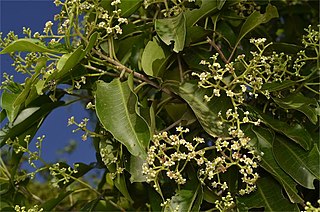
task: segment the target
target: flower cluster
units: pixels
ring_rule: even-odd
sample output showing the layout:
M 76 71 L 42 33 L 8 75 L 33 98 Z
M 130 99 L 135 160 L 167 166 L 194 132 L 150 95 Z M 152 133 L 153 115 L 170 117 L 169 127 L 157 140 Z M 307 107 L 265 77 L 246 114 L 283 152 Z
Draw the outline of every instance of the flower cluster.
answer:
M 204 155 L 205 151 L 201 150 L 197 150 L 197 146 L 202 143 L 204 143 L 204 139 L 198 137 L 194 138 L 192 142 L 186 141 L 183 137 L 183 133 L 187 133 L 189 129 L 184 129 L 181 127 L 177 127 L 178 135 L 171 135 L 169 136 L 167 132 L 164 132 L 153 136 L 153 145 L 149 148 L 148 152 L 147 163 L 144 163 L 143 168 L 143 172 L 147 177 L 147 182 L 155 182 L 154 186 L 156 190 L 160 189 L 157 184 L 158 176 L 161 172 L 165 172 L 166 176 L 170 179 L 174 180 L 178 184 L 186 184 L 186 179 L 183 175 L 183 171 L 186 166 L 191 160 L 196 161 L 197 164 L 202 165 L 205 159 Z
M 49 167 L 50 175 L 53 176 L 52 181 L 52 186 L 55 187 L 59 187 L 58 183 L 63 182 L 61 183 L 66 184 L 72 179 L 73 179 L 72 174 L 76 174 L 78 172 L 77 168 L 79 167 L 79 164 L 74 164 L 74 168 L 68 167 L 68 168 L 61 166 L 61 164 L 60 163 L 56 163 Z
M 144 0 L 144 5 L 145 9 L 146 9 L 153 4 L 158 4 L 158 7 L 163 8 L 160 12 L 165 16 L 163 17 L 170 17 L 179 15 L 182 12 L 186 10 L 186 7 L 188 3 L 192 3 L 196 1 L 194 0 L 179 0 L 177 1 L 173 0 L 169 1 L 165 0 L 161 1 L 155 0 Z M 160 3 L 162 4 L 159 4 Z M 165 7 L 162 7 L 163 6 Z
M 91 131 L 87 129 L 87 125 L 89 120 L 88 118 L 81 119 L 83 120 L 79 123 L 76 122 L 74 116 L 73 116 L 68 119 L 68 123 L 67 126 L 74 125 L 78 126 L 77 127 L 76 129 L 72 130 L 73 133 L 78 132 L 76 131 L 82 130 L 84 133 L 81 137 L 83 141 L 86 141 L 88 139 L 88 135 L 93 134 L 93 132 L 91 132 Z
M 306 212 L 320 212 L 320 199 L 317 201 L 318 207 L 314 207 L 310 202 L 307 202 L 305 208 L 304 207 L 305 211 Z
M 27 211 L 25 206 L 16 205 L 14 208 L 15 211 L 18 212 L 42 212 L 43 210 L 43 208 L 39 208 L 39 207 L 38 205 L 34 205 L 33 207 L 28 209 Z
M 217 209 L 222 212 L 223 211 L 228 211 L 228 209 L 232 208 L 235 204 L 234 200 L 231 195 L 229 191 L 226 196 L 221 198 L 221 200 L 217 200 L 215 201 L 216 209 Z
M 184 170 L 189 164 L 197 170 L 199 181 L 224 195 L 228 189 L 228 183 L 221 181 L 221 176 L 232 166 L 238 167 L 238 171 L 242 176 L 240 185 L 242 186 L 239 191 L 240 195 L 248 194 L 254 191 L 256 182 L 259 176 L 255 171 L 258 166 L 258 162 L 260 158 L 255 151 L 254 152 L 249 144 L 250 138 L 244 136 L 243 132 L 240 130 L 232 132 L 232 139 L 227 139 L 217 138 L 214 146 L 207 146 L 204 138 L 196 137 L 190 142 L 184 138 L 184 134 L 190 131 L 181 127 L 176 128 L 177 134 L 169 135 L 166 131 L 153 136 L 152 143 L 148 151 L 147 162 L 143 164 L 143 172 L 146 176 L 147 182 L 152 183 L 156 190 L 161 193 L 159 181 L 159 177 L 164 175 L 169 179 L 174 180 L 175 184 L 181 185 L 185 184 L 187 180 Z M 227 200 L 229 206 L 233 204 L 231 199 L 226 195 L 222 201 Z M 226 207 L 227 203 L 219 203 L 216 207 Z M 208 157 L 207 152 L 216 156 L 214 158 Z
M 261 9 L 259 5 L 252 0 L 243 0 L 232 6 L 232 7 L 235 12 L 241 17 L 246 17 L 253 13 L 255 11 L 259 11 Z

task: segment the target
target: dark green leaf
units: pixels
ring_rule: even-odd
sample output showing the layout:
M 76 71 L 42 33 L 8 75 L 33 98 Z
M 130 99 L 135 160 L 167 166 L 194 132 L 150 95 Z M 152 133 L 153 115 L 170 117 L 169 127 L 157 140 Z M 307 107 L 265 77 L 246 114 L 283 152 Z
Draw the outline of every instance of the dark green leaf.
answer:
M 261 166 L 262 167 L 276 178 L 278 182 L 282 185 L 291 201 L 291 202 L 295 203 L 299 203 L 303 202 L 303 199 L 298 195 L 298 191 L 296 188 L 297 184 L 296 183 L 288 174 L 283 171 L 276 161 L 273 154 L 272 147 L 274 136 L 269 130 L 260 127 L 256 127 L 252 129 L 255 134 L 258 142 L 258 147 L 259 151 L 263 153 L 260 164 Z
M 173 50 L 176 52 L 182 51 L 184 47 L 185 43 L 186 33 L 186 19 L 184 13 L 180 13 L 178 16 L 171 18 L 161 19 L 157 19 L 155 22 L 155 29 L 157 33 L 160 38 L 166 45 L 170 45 L 172 41 L 173 43 L 174 41 L 174 46 Z
M 148 145 L 150 137 L 149 129 L 147 123 L 137 114 L 135 109 L 137 101 L 137 97 L 131 91 L 127 83 L 121 83 L 119 79 L 114 79 L 111 83 L 107 83 L 100 81 L 97 82 L 96 100 L 96 112 L 99 119 L 105 128 L 112 133 L 115 138 L 126 146 L 131 154 L 137 156 L 146 157 L 146 148 Z
M 49 100 L 51 102 L 43 103 L 41 106 L 37 106 L 32 108 L 28 108 L 21 112 L 18 117 L 17 117 L 15 122 L 8 130 L 4 131 L 4 130 L 0 131 L 0 147 L 3 146 L 8 139 L 13 139 L 39 123 L 40 123 L 42 119 L 46 117 L 52 110 L 64 104 L 65 103 L 60 101 L 56 102 L 52 102 Z
M 218 11 L 218 7 L 217 2 L 216 0 L 203 0 L 200 8 L 189 11 L 188 11 L 185 13 L 187 21 L 186 20 L 187 26 L 188 27 L 190 27 L 197 23 L 199 20 L 210 15 L 212 13 Z
M 116 187 L 121 193 L 128 201 L 133 202 L 133 201 L 129 193 L 126 182 L 126 179 L 123 173 L 121 174 L 117 173 L 115 179 L 113 179 L 114 184 Z M 112 165 L 107 166 L 108 170 L 112 173 L 115 173 L 116 171 L 116 169 L 115 164 L 110 164 Z
M 227 136 L 227 131 L 226 127 L 220 127 L 217 122 L 221 120 L 218 118 L 218 114 L 221 110 L 222 114 L 228 109 L 228 107 L 231 103 L 229 98 L 223 95 L 221 97 L 213 98 L 211 101 L 207 102 L 204 99 L 204 94 L 208 94 L 206 89 L 199 88 L 197 83 L 189 82 L 185 82 L 179 89 L 179 95 L 186 101 L 193 111 L 205 131 L 209 134 L 214 137 L 219 136 Z
M 279 17 L 278 12 L 276 7 L 269 4 L 266 9 L 266 12 L 263 14 L 257 11 L 254 11 L 247 19 L 241 28 L 238 38 L 236 47 L 242 39 L 243 39 L 245 35 L 255 28 L 261 24 L 266 23 L 272 19 L 275 18 Z
M 52 211 L 60 202 L 64 200 L 64 198 L 65 198 L 74 192 L 75 191 L 71 190 L 64 192 L 60 192 L 59 196 L 48 200 L 42 204 L 41 204 L 40 208 L 43 208 L 44 211 Z
M 313 183 L 314 179 L 320 179 L 320 154 L 318 149 L 316 145 L 314 145 L 312 150 L 308 152 L 302 149 L 295 144 L 285 139 L 278 137 L 276 137 L 273 144 L 273 150 L 275 158 L 278 163 L 283 170 L 288 174 L 297 182 L 303 186 L 310 189 L 314 189 Z
M 311 136 L 305 128 L 299 124 L 290 125 L 285 122 L 275 119 L 274 119 L 270 116 L 261 112 L 256 109 L 251 108 L 253 107 L 247 106 L 256 112 L 265 124 L 269 126 L 276 131 L 280 133 L 282 133 L 303 147 L 304 149 L 309 150 L 313 142 L 313 140 Z
M 299 211 L 297 205 L 291 203 L 286 199 L 284 197 L 281 192 L 281 188 L 277 182 L 273 178 L 269 177 L 264 177 L 266 178 L 259 179 L 257 183 L 257 190 L 252 193 L 248 195 L 242 196 L 237 198 L 237 203 L 239 211 L 246 211 L 251 208 L 259 208 L 264 207 L 264 211 Z
M 128 17 L 136 11 L 141 5 L 143 1 L 141 0 L 122 0 L 121 3 L 120 5 L 119 3 L 119 7 L 121 10 L 121 16 L 124 17 Z
M 217 9 L 220 10 L 221 10 L 224 5 L 226 1 L 227 0 L 216 0 L 217 2 Z
M 316 108 L 317 104 L 317 100 L 312 98 L 309 98 L 302 95 L 304 94 L 299 93 L 295 93 L 285 98 L 280 99 L 278 98 L 273 98 L 274 101 L 281 107 L 285 109 L 292 109 L 297 110 L 305 114 L 313 124 L 316 124 L 318 119 L 317 114 Z
M 296 82 L 290 80 L 286 80 L 282 82 L 277 82 L 267 83 L 263 84 L 262 89 L 263 90 L 269 90 L 267 91 L 272 92 L 282 90 L 292 86 L 295 85 Z
M 174 210 L 177 209 L 177 211 L 181 212 L 185 212 L 196 211 L 195 209 L 199 208 L 199 198 L 201 203 L 202 199 L 202 193 L 201 186 L 199 182 L 196 183 L 190 180 L 189 185 L 186 185 L 186 188 L 178 190 L 175 195 L 171 199 L 169 207 Z M 167 208 L 166 206 L 165 211 L 171 211 L 168 206 Z M 190 184 L 191 183 L 194 185 L 190 186 Z
M 13 42 L 1 51 L 0 54 L 2 54 L 14 52 L 16 51 L 21 52 L 36 52 L 55 53 L 63 53 L 67 52 L 65 50 L 57 49 L 50 49 L 45 46 L 40 40 L 27 38 L 21 38 L 23 39 L 19 39 Z

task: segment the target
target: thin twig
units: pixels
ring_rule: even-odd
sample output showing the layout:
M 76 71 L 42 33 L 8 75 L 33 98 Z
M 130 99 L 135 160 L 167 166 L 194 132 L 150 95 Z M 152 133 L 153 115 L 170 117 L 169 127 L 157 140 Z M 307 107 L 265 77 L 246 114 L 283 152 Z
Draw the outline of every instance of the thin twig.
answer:
M 226 64 L 230 62 L 226 59 L 226 58 L 221 50 L 213 40 L 212 40 L 208 37 L 207 36 L 207 41 L 213 48 L 214 46 L 214 49 L 218 52 L 221 57 L 221 58 Z

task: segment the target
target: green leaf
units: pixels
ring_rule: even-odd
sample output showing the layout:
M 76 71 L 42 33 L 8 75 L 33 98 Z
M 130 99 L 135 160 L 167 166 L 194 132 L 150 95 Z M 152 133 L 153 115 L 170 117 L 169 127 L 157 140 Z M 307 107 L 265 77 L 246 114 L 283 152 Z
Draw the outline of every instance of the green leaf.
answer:
M 279 99 L 281 98 L 273 98 L 274 101 L 281 107 L 285 109 L 292 109 L 297 110 L 305 114 L 313 124 L 316 124 L 318 120 L 317 112 L 316 110 L 317 104 L 317 100 L 312 98 L 305 97 L 303 94 L 299 93 L 294 93 L 296 94 L 292 94 L 285 98 Z M 313 105 L 314 107 L 310 106 Z
M 61 101 L 53 102 L 49 100 L 48 101 L 41 104 L 41 106 L 35 106 L 31 108 L 24 109 L 19 115 L 16 119 L 16 120 L 8 130 L 4 131 L 4 130 L 0 131 L 0 147 L 2 147 L 9 138 L 13 139 L 26 131 L 30 128 L 34 127 L 34 125 L 39 125 L 37 124 L 42 122 L 40 121 L 47 116 L 52 110 L 64 104 L 65 103 Z
M 174 42 L 174 46 L 173 50 L 176 52 L 179 52 L 183 50 L 185 44 L 186 32 L 186 19 L 184 13 L 180 13 L 178 16 L 171 18 L 161 19 L 157 19 L 155 22 L 155 29 L 157 33 L 160 38 L 166 45 L 170 45 L 172 41 Z
M 116 187 L 121 193 L 128 201 L 133 202 L 133 201 L 129 193 L 126 182 L 126 179 L 123 173 L 121 174 L 117 173 L 115 179 L 113 179 L 113 182 Z M 108 165 L 107 167 L 111 174 L 112 173 L 116 173 L 116 169 L 115 164 L 110 164 L 112 165 Z
M 221 10 L 224 5 L 226 1 L 227 0 L 216 0 L 217 2 L 217 9 L 220 10 Z
M 97 81 L 96 102 L 96 112 L 99 119 L 105 128 L 106 129 L 111 132 L 116 139 L 126 146 L 130 153 L 135 156 L 146 157 L 146 148 L 148 145 L 150 138 L 150 134 L 148 126 L 144 119 L 136 113 L 135 107 L 137 102 L 137 97 L 131 91 L 127 83 L 125 82 L 121 83 L 120 79 L 116 78 L 110 83 L 106 83 L 102 81 Z
M 273 154 L 272 147 L 274 136 L 268 129 L 265 129 L 260 127 L 256 127 L 252 129 L 257 139 L 258 143 L 258 150 L 263 153 L 262 157 L 261 158 L 260 166 L 264 168 L 267 171 L 274 176 L 277 181 L 282 185 L 291 201 L 291 202 L 295 203 L 299 203 L 303 202 L 303 199 L 298 195 L 298 191 L 296 188 L 297 184 L 296 183 L 287 173 L 283 171 L 276 161 Z
M 19 110 L 19 107 L 15 107 L 14 104 L 14 103 L 16 99 L 19 95 L 20 94 L 9 93 L 8 91 L 4 90 L 1 96 L 1 106 L 6 112 L 9 122 L 12 123 L 18 114 Z
M 296 84 L 296 82 L 290 80 L 286 80 L 282 82 L 277 82 L 267 83 L 263 84 L 262 89 L 263 90 L 269 90 L 267 91 L 272 92 L 282 90 L 292 86 Z
M 200 20 L 205 17 L 209 16 L 211 13 L 219 11 L 218 10 L 217 6 L 218 8 L 217 1 L 215 0 L 203 0 L 200 8 L 189 11 L 188 11 L 185 13 L 187 21 L 186 20 L 187 26 L 188 27 L 190 27 L 197 23 Z
M 67 52 L 65 50 L 57 49 L 50 49 L 45 46 L 41 41 L 37 39 L 23 38 L 15 41 L 14 41 L 0 52 L 0 54 L 2 54 L 14 52 L 18 51 L 19 52 L 35 52 L 54 53 L 63 53 Z
M 319 171 L 320 163 L 320 154 L 318 149 L 316 145 L 314 145 L 313 149 L 308 152 L 302 149 L 298 146 L 280 137 L 276 137 L 273 144 L 273 151 L 275 158 L 282 169 L 288 174 L 297 182 L 303 186 L 310 189 L 314 189 L 313 183 L 314 179 L 320 179 L 320 169 Z
M 200 183 L 198 182 L 195 183 L 190 181 L 188 186 L 186 184 L 186 188 L 178 190 L 175 195 L 175 196 L 172 197 L 168 208 L 167 206 L 164 211 L 171 211 L 170 209 L 176 210 L 174 209 L 178 208 L 178 210 L 176 211 L 182 212 L 199 211 L 199 202 L 203 202 L 202 201 L 203 196 Z M 189 185 L 192 183 L 194 185 Z
M 296 204 L 292 204 L 286 199 L 284 197 L 281 192 L 281 188 L 277 182 L 270 177 L 266 177 L 258 180 L 257 185 L 257 190 L 250 194 L 245 196 L 237 197 L 237 203 L 239 211 L 246 211 L 252 208 L 259 208 L 264 207 L 264 211 L 299 211 L 299 210 Z
M 142 166 L 145 161 L 145 160 L 139 157 L 138 157 L 131 155 L 130 160 L 130 164 L 129 173 L 131 174 L 130 181 L 131 183 L 138 182 L 145 182 L 146 180 L 146 175 L 143 175 L 142 170 Z
M 210 135 L 214 137 L 221 136 L 227 136 L 227 129 L 225 125 L 222 129 L 217 123 L 220 119 L 217 114 L 221 111 L 222 114 L 230 107 L 231 103 L 229 98 L 224 95 L 212 99 L 211 101 L 207 102 L 204 99 L 204 95 L 207 94 L 207 89 L 203 89 L 198 87 L 197 83 L 191 82 L 185 82 L 179 89 L 179 95 L 186 101 L 193 111 L 205 131 Z
M 60 192 L 58 196 L 58 197 L 53 198 L 48 200 L 42 204 L 41 204 L 40 208 L 43 208 L 44 211 L 51 211 L 62 201 L 68 196 L 74 192 L 73 190 L 71 190 L 64 192 Z
M 291 126 L 285 122 L 275 119 L 274 118 L 257 110 L 247 105 L 248 108 L 251 108 L 251 110 L 255 111 L 265 124 L 267 125 L 276 131 L 285 135 L 303 147 L 304 149 L 309 150 L 313 142 L 312 136 L 309 133 L 304 127 L 297 123 Z
M 165 52 L 157 42 L 158 41 L 149 41 L 146 46 L 143 52 L 141 60 L 141 65 L 143 70 L 147 75 L 152 76 L 156 76 L 164 70 L 167 63 L 170 57 L 166 56 Z
M 120 5 L 119 3 L 119 7 L 121 10 L 121 16 L 124 17 L 128 17 L 136 11 L 141 5 L 143 1 L 141 0 L 122 0 L 121 3 Z
M 245 36 L 247 34 L 255 28 L 261 24 L 269 22 L 271 19 L 279 17 L 278 12 L 276 7 L 271 5 L 272 4 L 268 4 L 267 9 L 266 7 L 266 12 L 263 14 L 257 11 L 255 11 L 247 18 L 245 22 L 242 26 L 239 34 L 236 46 L 239 44 L 239 43 Z
M 50 80 L 54 78 L 59 79 L 63 77 L 70 72 L 70 70 L 74 68 L 91 50 L 93 47 L 98 37 L 98 33 L 96 32 L 90 36 L 89 42 L 86 48 L 83 51 L 83 46 L 79 46 L 76 50 L 70 53 L 66 54 L 63 55 L 59 60 L 57 64 L 57 72 L 49 76 L 48 80 Z

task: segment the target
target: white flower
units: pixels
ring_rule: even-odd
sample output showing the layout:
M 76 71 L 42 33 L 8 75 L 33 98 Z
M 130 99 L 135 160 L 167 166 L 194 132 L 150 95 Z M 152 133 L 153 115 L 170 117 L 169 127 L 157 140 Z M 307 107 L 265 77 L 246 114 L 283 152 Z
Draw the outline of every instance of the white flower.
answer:
M 232 90 L 227 90 L 226 92 L 227 96 L 232 97 L 234 96 L 234 94 Z
M 115 1 L 111 2 L 112 7 L 113 6 L 121 3 L 121 1 L 119 0 L 113 0 Z
M 240 85 L 240 86 L 242 90 L 242 92 L 246 92 L 247 88 L 245 85 Z
M 213 92 L 215 96 L 219 97 L 220 95 L 220 89 L 213 89 Z

